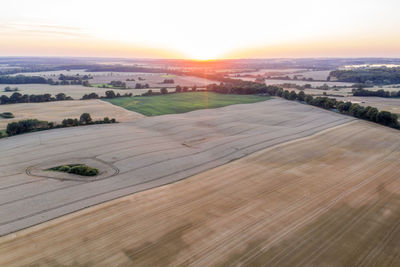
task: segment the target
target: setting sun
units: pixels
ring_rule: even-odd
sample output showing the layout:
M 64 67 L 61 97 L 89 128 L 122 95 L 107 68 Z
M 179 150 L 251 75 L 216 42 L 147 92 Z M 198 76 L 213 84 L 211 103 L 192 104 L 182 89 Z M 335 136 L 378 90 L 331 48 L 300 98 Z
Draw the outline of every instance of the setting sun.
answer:
M 367 50 L 369 56 L 387 55 L 399 55 L 400 39 L 398 32 L 399 17 L 396 12 L 400 9 L 400 2 L 395 0 L 376 1 L 349 1 L 340 0 L 334 5 L 327 5 L 315 0 L 295 1 L 291 0 L 275 1 L 261 1 L 255 0 L 245 1 L 181 1 L 177 0 L 167 1 L 155 0 L 130 2 L 115 0 L 111 6 L 110 1 L 52 1 L 48 0 L 34 1 L 23 0 L 19 1 L 4 1 L 0 21 L 1 40 L 0 47 L 3 54 L 19 54 L 54 55 L 53 54 L 141 57 L 157 57 L 203 59 L 254 57 L 316 56 L 323 54 L 337 56 L 350 54 L 354 56 Z M 342 44 L 343 48 L 331 47 L 331 42 Z M 331 14 L 340 19 L 326 19 Z M 52 50 L 56 45 L 57 53 Z M 31 44 L 28 48 L 25 43 Z

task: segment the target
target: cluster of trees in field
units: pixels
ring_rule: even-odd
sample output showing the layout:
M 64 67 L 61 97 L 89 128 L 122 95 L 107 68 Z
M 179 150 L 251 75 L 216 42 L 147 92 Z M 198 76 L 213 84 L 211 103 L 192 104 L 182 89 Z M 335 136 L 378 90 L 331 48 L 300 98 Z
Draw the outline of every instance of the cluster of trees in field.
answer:
M 276 95 L 284 98 L 290 100 L 296 100 L 303 101 L 308 104 L 330 110 L 337 109 L 340 113 L 345 114 L 356 117 L 362 119 L 374 122 L 387 126 L 394 128 L 400 129 L 397 115 L 387 111 L 379 111 L 377 108 L 368 106 L 369 107 L 365 107 L 349 102 L 337 101 L 333 98 L 323 97 L 315 97 L 315 98 L 311 95 L 306 94 L 301 90 L 298 94 L 294 91 L 289 92 L 288 90 L 279 89 L 276 94 Z
M 17 87 L 12 88 L 8 86 L 4 88 L 4 92 L 15 92 L 19 91 L 19 88 Z
M 149 84 L 145 83 L 147 84 L 136 83 L 135 85 L 135 89 L 146 89 L 150 88 Z
M 14 117 L 13 113 L 9 112 L 2 112 L 4 113 L 0 113 L 0 118 L 7 119 L 14 118 Z
M 94 78 L 90 75 L 86 75 L 86 74 L 82 76 L 81 76 L 78 74 L 75 75 L 75 76 L 60 74 L 60 75 L 58 79 L 63 81 L 65 80 L 69 81 L 73 81 L 86 80 L 92 79 Z
M 128 93 L 122 94 L 119 93 L 115 94 L 116 93 L 112 90 L 109 90 L 105 92 L 105 96 L 100 96 L 96 93 L 93 92 L 93 93 L 86 94 L 82 96 L 81 100 L 95 99 L 108 98 L 126 97 L 131 97 L 132 95 L 132 93 Z
M 314 79 L 310 77 L 311 78 L 301 77 L 300 77 L 296 75 L 292 78 L 291 78 L 288 76 L 268 76 L 267 79 L 282 80 L 295 80 L 310 81 L 314 81 Z
M 370 85 L 374 85 L 395 84 L 400 83 L 400 68 L 394 68 L 381 67 L 377 68 L 364 68 L 348 70 L 336 70 L 331 72 L 329 77 L 335 77 L 338 81 L 347 82 L 358 83 Z
M 98 175 L 99 171 L 97 168 L 90 167 L 84 164 L 68 164 L 70 165 L 65 165 L 54 167 L 47 170 L 49 170 L 63 172 L 80 175 L 85 176 L 94 176 Z
M 52 82 L 52 80 L 51 79 L 47 79 L 39 76 L 31 76 L 18 75 L 14 76 L 0 76 L 0 84 L 48 84 Z
M 70 127 L 86 125 L 97 124 L 112 123 L 116 123 L 116 121 L 114 118 L 110 119 L 111 118 L 106 117 L 102 120 L 95 120 L 97 121 L 92 120 L 92 119 L 89 113 L 84 113 L 80 116 L 79 120 L 76 118 L 68 118 L 63 120 L 61 124 L 62 127 Z
M 165 79 L 160 83 L 165 84 L 174 84 L 174 79 Z
M 88 125 L 97 124 L 114 123 L 118 122 L 113 118 L 111 119 L 106 116 L 103 120 L 99 120 L 93 121 L 89 113 L 83 113 L 78 120 L 77 118 L 74 119 L 69 118 L 63 120 L 61 124 L 57 124 L 53 122 L 43 121 L 35 119 L 20 120 L 22 121 L 8 123 L 6 131 L 7 135 L 10 136 L 17 135 L 25 133 L 45 130 L 57 128 L 71 127 L 76 126 Z
M 177 93 L 184 92 L 188 92 L 189 90 L 195 92 L 193 91 L 197 91 L 197 87 L 196 85 L 192 86 L 192 88 L 187 87 L 189 86 L 185 86 L 181 87 L 180 85 L 177 85 L 175 88 L 175 92 Z
M 120 81 L 116 80 L 112 81 L 108 84 L 114 87 L 119 87 L 125 89 L 127 87 L 125 82 Z
M 206 86 L 206 90 L 218 93 L 227 94 L 263 94 L 276 95 L 276 91 L 281 87 L 275 86 L 268 86 L 264 84 L 257 83 L 249 81 L 235 80 L 235 83 L 222 83 L 218 85 L 217 84 L 213 84 Z
M 170 93 L 167 88 L 161 88 L 159 92 L 155 92 L 152 90 L 151 89 L 146 92 L 141 94 L 141 96 L 150 96 L 161 95 L 168 94 Z
M 93 77 L 89 75 L 85 75 L 81 76 L 78 74 L 74 76 L 65 75 L 61 73 L 58 79 L 60 81 L 54 81 L 51 79 L 47 80 L 50 85 L 77 85 L 90 86 L 89 82 L 88 80 L 93 78 Z
M 389 92 L 391 91 L 386 91 L 382 89 L 375 91 L 368 90 L 364 89 L 355 89 L 357 90 L 353 90 L 353 95 L 356 96 L 371 96 L 389 98 L 395 98 L 400 97 L 400 91 L 395 91 Z
M 58 101 L 69 100 L 73 100 L 73 98 L 69 96 L 67 96 L 63 93 L 56 94 L 54 98 L 51 94 L 43 94 L 37 95 L 33 94 L 31 95 L 25 94 L 23 95 L 17 92 L 15 92 L 9 97 L 5 95 L 1 95 L 0 98 L 0 104 L 5 104 L 26 103 L 36 103 L 43 102 Z

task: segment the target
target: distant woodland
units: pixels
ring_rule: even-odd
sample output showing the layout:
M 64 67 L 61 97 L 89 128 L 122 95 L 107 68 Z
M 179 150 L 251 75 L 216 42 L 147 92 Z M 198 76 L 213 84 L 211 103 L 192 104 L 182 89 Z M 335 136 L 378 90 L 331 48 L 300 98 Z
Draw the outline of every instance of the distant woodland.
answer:
M 400 68 L 394 68 L 381 67 L 377 68 L 367 68 L 348 70 L 336 70 L 331 72 L 329 77 L 335 77 L 338 81 L 345 82 L 359 83 L 369 85 L 383 85 L 396 84 L 400 83 Z

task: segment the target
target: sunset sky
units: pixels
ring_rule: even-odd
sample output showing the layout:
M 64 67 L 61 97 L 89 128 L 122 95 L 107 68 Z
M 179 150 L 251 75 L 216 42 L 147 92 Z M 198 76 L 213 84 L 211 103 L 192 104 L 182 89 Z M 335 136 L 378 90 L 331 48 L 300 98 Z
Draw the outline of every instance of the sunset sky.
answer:
M 335 1 L 313 0 L 281 0 L 267 1 L 203 0 L 199 1 L 185 0 L 108 1 L 100 0 L 2 0 L 0 12 L 0 56 L 92 56 L 154 58 L 178 58 L 201 59 L 228 58 L 306 57 L 332 57 L 336 56 L 351 57 L 367 56 L 400 57 L 400 0 L 339 0 Z

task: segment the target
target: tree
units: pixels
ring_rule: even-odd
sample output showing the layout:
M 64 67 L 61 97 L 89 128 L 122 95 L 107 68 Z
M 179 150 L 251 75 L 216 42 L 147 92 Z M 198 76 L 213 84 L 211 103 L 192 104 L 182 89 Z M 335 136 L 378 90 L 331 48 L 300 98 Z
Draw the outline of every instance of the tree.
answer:
M 13 103 L 17 103 L 21 100 L 19 99 L 23 96 L 19 93 L 13 93 L 10 97 L 10 102 Z
M 338 107 L 339 112 L 344 113 L 348 113 L 352 105 L 352 103 L 348 101 L 348 102 L 343 103 L 343 102 L 339 104 L 338 104 L 337 108 Z
M 397 127 L 399 126 L 398 119 L 396 115 L 391 113 L 392 112 L 384 111 L 380 111 L 377 116 L 377 122 L 381 124 L 393 127 Z
M 56 100 L 61 101 L 66 99 L 66 95 L 64 93 L 60 93 L 56 95 Z
M 298 99 L 297 98 L 297 95 L 295 91 L 291 91 L 289 94 L 289 98 L 288 99 L 293 101 L 294 100 Z
M 113 90 L 109 90 L 105 92 L 106 98 L 115 98 L 116 96 Z
M 99 97 L 96 93 L 92 92 L 94 93 L 86 94 L 84 96 L 83 95 L 81 99 L 83 100 L 92 99 L 98 99 Z
M 12 123 L 8 123 L 6 131 L 7 135 L 11 136 L 14 135 L 19 134 L 19 127 L 17 122 L 10 122 Z
M 83 113 L 80 117 L 79 123 L 80 122 L 82 124 L 90 124 L 92 121 L 92 119 L 89 113 Z
M 306 103 L 310 104 L 313 100 L 313 96 L 311 95 L 306 95 L 305 99 Z
M 283 96 L 285 99 L 289 99 L 289 94 L 290 94 L 288 90 L 286 90 L 283 92 Z
M 305 95 L 304 91 L 300 91 L 297 95 L 297 99 L 300 101 L 304 101 L 305 99 Z
M 162 93 L 160 94 L 168 94 L 168 90 L 165 88 L 161 88 L 160 92 Z
M 358 104 L 352 104 L 349 110 L 349 114 L 353 116 L 358 117 L 357 115 L 361 113 L 361 111 L 360 111 L 362 107 Z
M 366 109 L 366 118 L 371 121 L 376 122 L 377 122 L 378 117 L 378 113 L 379 113 L 378 109 L 373 107 L 368 106 Z
M 8 104 L 10 101 L 9 97 L 5 95 L 2 95 L 0 98 L 0 104 Z
M 182 89 L 180 85 L 177 85 L 175 89 L 176 94 L 177 93 L 179 93 L 183 90 Z

